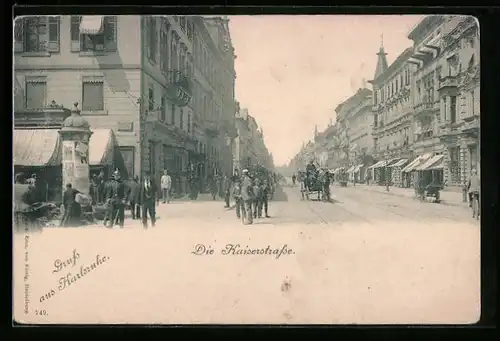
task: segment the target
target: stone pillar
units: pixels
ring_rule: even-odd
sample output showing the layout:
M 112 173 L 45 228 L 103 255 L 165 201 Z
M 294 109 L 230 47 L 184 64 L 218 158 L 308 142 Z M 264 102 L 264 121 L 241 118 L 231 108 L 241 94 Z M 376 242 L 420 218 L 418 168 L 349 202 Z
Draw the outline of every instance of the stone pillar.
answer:
M 70 116 L 66 118 L 59 132 L 62 142 L 62 172 L 63 186 L 62 191 L 64 192 L 67 184 L 72 184 L 73 187 L 83 193 L 88 194 L 90 189 L 89 168 L 89 141 L 92 134 L 89 124 L 80 114 L 78 107 L 78 103 L 74 103 L 74 107 L 71 112 Z
M 452 185 L 451 182 L 451 168 L 452 166 L 451 161 L 450 148 L 448 144 L 447 144 L 444 151 L 445 165 L 443 172 L 443 179 L 444 183 L 448 185 Z

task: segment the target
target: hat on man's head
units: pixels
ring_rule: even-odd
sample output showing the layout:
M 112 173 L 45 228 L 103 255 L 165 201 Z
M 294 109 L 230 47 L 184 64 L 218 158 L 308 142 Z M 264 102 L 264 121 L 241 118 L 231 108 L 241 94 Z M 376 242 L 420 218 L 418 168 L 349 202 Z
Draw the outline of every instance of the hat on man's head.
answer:
M 249 170 L 248 172 L 248 169 L 243 169 L 242 172 L 244 174 L 248 174 Z

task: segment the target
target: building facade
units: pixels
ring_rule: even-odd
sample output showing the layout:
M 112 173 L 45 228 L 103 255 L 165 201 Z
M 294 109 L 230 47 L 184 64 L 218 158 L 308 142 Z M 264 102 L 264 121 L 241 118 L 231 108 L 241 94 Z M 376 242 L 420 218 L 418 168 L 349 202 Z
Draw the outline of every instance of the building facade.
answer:
M 441 45 L 442 61 L 438 89 L 441 106 L 440 138 L 446 147 L 444 172 L 449 186 L 461 186 L 466 183 L 472 168 L 479 169 L 480 165 L 479 131 L 480 125 L 480 81 L 479 28 L 477 22 L 473 17 L 459 16 L 448 16 L 442 24 L 443 35 Z
M 108 128 L 113 130 L 129 174 L 141 175 L 147 170 L 159 178 L 162 169 L 169 169 L 179 191 L 185 190 L 185 171 L 190 163 L 210 159 L 209 135 L 206 127 L 211 124 L 208 118 L 215 114 L 209 105 L 197 105 L 200 97 L 193 99 L 193 79 L 200 79 L 195 69 L 194 41 L 195 31 L 205 19 L 200 17 L 154 16 L 38 16 L 15 20 L 15 60 L 15 111 L 45 106 L 52 101 L 69 109 L 75 101 L 81 106 L 81 113 L 88 121 L 93 129 Z M 225 105 L 233 108 L 223 109 L 228 113 L 234 110 L 234 91 L 226 93 Z M 234 89 L 234 66 L 232 83 Z
M 263 132 L 262 128 L 259 127 L 255 118 L 248 114 L 248 109 L 242 108 L 237 114 L 236 118 L 237 134 L 233 146 L 233 172 L 237 170 L 240 171 L 245 168 L 252 168 L 253 166 L 260 165 L 270 170 L 274 169 L 274 163 L 272 157 L 272 155 L 265 144 Z
M 373 149 L 372 140 L 371 123 L 372 91 L 366 88 L 360 88 L 357 92 L 342 103 L 337 106 L 336 110 L 336 138 L 337 142 L 332 146 L 334 150 L 333 154 L 336 160 L 334 167 L 342 167 L 354 174 L 354 169 L 357 173 L 361 171 L 361 167 L 354 167 L 368 162 L 367 158 L 371 155 Z
M 409 61 L 415 65 L 412 82 L 412 90 L 413 120 L 412 124 L 413 136 L 412 150 L 415 158 L 419 157 L 425 159 L 439 155 L 444 155 L 446 149 L 439 136 L 440 132 L 440 125 L 442 120 L 441 111 L 441 103 L 438 91 L 439 77 L 442 67 L 442 56 L 440 52 L 440 47 L 442 36 L 442 25 L 446 16 L 438 15 L 433 15 L 426 17 L 413 28 L 407 37 L 413 41 L 413 52 Z M 448 181 L 444 172 L 444 182 Z M 440 169 L 440 166 L 435 168 Z
M 372 180 L 393 183 L 399 186 L 403 184 L 403 178 L 402 169 L 413 157 L 411 149 L 413 116 L 413 103 L 411 99 L 411 87 L 412 77 L 415 67 L 410 61 L 413 51 L 412 47 L 405 49 L 389 67 L 386 60 L 387 54 L 382 46 L 377 54 L 378 60 L 374 78 L 371 82 L 373 86 L 373 133 L 374 159 L 380 161 L 372 166 Z
M 193 17 L 195 26 L 194 38 L 195 60 L 195 104 L 199 112 L 206 113 L 199 118 L 198 134 L 204 136 L 205 149 L 207 154 L 206 175 L 212 175 L 223 172 L 229 174 L 232 170 L 232 146 L 236 133 L 235 122 L 236 104 L 234 94 L 236 74 L 234 68 L 234 49 L 231 43 L 228 25 L 228 19 L 219 17 L 213 18 Z

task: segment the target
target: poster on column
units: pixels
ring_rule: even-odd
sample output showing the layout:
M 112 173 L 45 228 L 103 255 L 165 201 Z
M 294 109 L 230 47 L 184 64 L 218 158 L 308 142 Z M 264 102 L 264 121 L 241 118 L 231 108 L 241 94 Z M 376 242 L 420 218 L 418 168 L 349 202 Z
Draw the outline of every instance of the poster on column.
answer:
M 74 182 L 75 172 L 74 152 L 75 142 L 73 141 L 63 141 L 62 150 L 62 178 L 64 182 L 64 185 Z
M 445 143 L 473 133 L 465 131 L 468 116 L 455 115 L 456 125 L 427 119 L 438 116 L 440 101 L 455 79 L 437 79 L 438 68 L 447 64 L 450 36 L 442 41 L 440 36 L 459 32 L 449 25 L 454 22 L 424 16 L 406 15 L 369 16 L 353 15 L 239 15 L 223 18 L 196 16 L 163 16 L 157 26 L 178 30 L 173 48 L 192 51 L 204 72 L 172 71 L 178 81 L 171 89 L 184 88 L 193 98 L 176 98 L 176 91 L 166 93 L 155 79 L 132 70 L 72 70 L 73 81 L 92 73 L 94 80 L 85 82 L 81 116 L 73 111 L 67 135 L 78 140 L 89 135 L 74 127 L 87 119 L 92 132 L 89 137 L 92 168 L 106 146 L 98 142 L 114 142 L 112 168 L 124 169 L 121 151 L 126 149 L 142 180 L 95 178 L 99 204 L 82 212 L 74 227 L 44 228 L 41 233 L 21 233 L 14 238 L 14 320 L 21 324 L 93 324 L 154 325 L 231 324 L 300 325 L 473 324 L 481 317 L 481 223 L 461 197 L 466 193 L 440 182 L 448 164 L 426 162 L 437 155 L 415 162 L 407 174 L 421 174 L 410 189 L 401 185 L 397 174 L 385 161 L 405 158 L 405 154 L 419 155 L 446 152 Z M 68 141 L 63 143 L 63 174 L 79 191 L 88 191 L 89 143 Z M 142 19 L 136 16 L 109 16 L 82 20 L 82 29 L 108 22 L 116 31 L 117 45 L 141 53 L 136 26 Z M 204 145 L 203 175 L 196 179 L 188 169 L 188 151 L 196 149 L 186 140 L 196 140 Z M 360 163 L 372 175 L 365 184 L 345 181 L 345 171 Z M 424 131 L 406 145 L 401 145 L 400 131 L 410 127 L 409 137 L 415 134 L 413 121 L 423 122 Z M 69 16 L 61 21 L 61 46 L 65 52 L 71 44 Z M 102 61 L 129 63 L 123 48 L 98 58 Z M 229 52 L 219 49 L 218 33 L 228 35 Z M 129 83 L 128 93 L 119 93 L 111 83 Z M 118 130 L 121 121 L 133 121 L 133 131 Z M 235 130 L 235 156 L 227 138 Z M 233 157 L 242 167 L 231 177 Z M 415 26 L 416 47 L 406 34 Z M 153 117 L 155 122 L 139 122 L 139 114 Z M 373 77 L 372 86 L 364 87 L 362 77 Z M 192 37 L 198 38 L 201 49 L 192 49 Z M 325 167 L 338 172 L 332 176 L 323 176 Z M 114 141 L 109 141 L 106 127 L 113 129 Z M 381 47 L 379 32 L 389 32 Z M 236 114 L 236 101 L 243 108 Z M 26 75 L 27 63 L 19 76 Z M 471 168 L 468 157 L 463 166 Z M 465 69 L 470 61 L 460 61 Z

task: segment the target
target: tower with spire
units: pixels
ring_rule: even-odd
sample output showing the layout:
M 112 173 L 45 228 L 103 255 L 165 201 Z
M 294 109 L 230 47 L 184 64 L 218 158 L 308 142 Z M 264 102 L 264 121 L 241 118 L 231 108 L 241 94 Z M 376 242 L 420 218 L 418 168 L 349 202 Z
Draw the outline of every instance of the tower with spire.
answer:
M 381 45 L 378 53 L 377 54 L 378 58 L 377 60 L 377 64 L 373 80 L 375 80 L 388 69 L 388 65 L 387 58 L 386 59 L 387 54 L 384 49 L 383 40 L 383 33 L 381 36 Z

